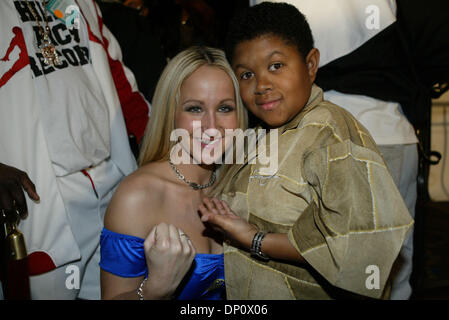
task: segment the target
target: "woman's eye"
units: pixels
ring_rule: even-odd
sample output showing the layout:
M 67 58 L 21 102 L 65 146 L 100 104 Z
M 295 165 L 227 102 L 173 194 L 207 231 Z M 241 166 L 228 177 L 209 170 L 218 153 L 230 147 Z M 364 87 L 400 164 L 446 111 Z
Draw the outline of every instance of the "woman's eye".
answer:
M 220 112 L 232 112 L 234 109 L 234 107 L 229 105 L 222 105 L 224 106 L 220 106 L 219 109 Z
M 253 74 L 252 72 L 243 72 L 240 76 L 241 79 L 243 80 L 247 80 L 251 78 Z
M 270 65 L 269 68 L 270 71 L 275 71 L 281 68 L 284 65 L 281 63 L 274 63 Z
M 199 106 L 190 106 L 186 107 L 185 111 L 195 113 L 200 113 L 202 110 L 203 109 Z

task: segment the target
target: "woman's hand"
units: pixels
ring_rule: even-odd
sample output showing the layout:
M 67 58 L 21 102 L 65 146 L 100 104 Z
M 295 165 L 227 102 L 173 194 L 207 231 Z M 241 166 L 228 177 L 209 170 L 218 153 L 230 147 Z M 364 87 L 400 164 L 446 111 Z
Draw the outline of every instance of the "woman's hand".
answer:
M 220 231 L 231 242 L 233 246 L 248 250 L 251 248 L 252 241 L 258 229 L 257 228 L 238 216 L 231 210 L 226 202 L 213 198 L 211 199 L 205 198 L 202 205 L 198 206 L 201 214 L 201 221 L 208 223 L 216 230 Z M 262 245 L 262 252 L 273 258 L 303 263 L 307 262 L 290 242 L 287 235 L 282 233 L 270 233 L 265 236 Z
M 145 240 L 144 245 L 145 252 L 148 269 L 148 280 L 144 288 L 144 296 L 160 299 L 169 299 L 173 294 L 186 274 L 189 270 L 196 253 L 195 249 L 188 236 L 180 229 L 172 225 L 164 223 L 160 223 L 153 228 Z
M 215 198 L 210 199 L 205 197 L 199 207 L 199 211 L 201 214 L 201 220 L 206 223 L 210 224 L 212 228 L 222 233 L 233 245 L 242 247 L 248 249 L 250 248 L 253 237 L 257 231 L 256 227 L 250 224 L 245 220 L 235 214 L 230 208 L 226 202 Z

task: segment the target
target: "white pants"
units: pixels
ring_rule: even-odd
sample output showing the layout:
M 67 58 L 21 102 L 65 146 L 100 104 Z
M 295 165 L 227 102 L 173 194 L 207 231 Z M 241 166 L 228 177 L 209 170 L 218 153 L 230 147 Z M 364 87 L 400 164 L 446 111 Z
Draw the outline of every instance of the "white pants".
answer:
M 117 186 L 124 176 L 111 160 L 107 160 L 88 171 L 95 185 L 99 198 L 95 196 L 90 180 L 80 172 L 57 178 L 58 184 L 69 218 L 69 222 L 76 241 L 80 249 L 81 259 L 64 265 L 44 274 L 30 277 L 31 295 L 32 299 L 56 299 L 60 300 L 73 299 L 101 299 L 99 263 L 100 259 L 99 240 L 101 231 L 103 227 L 103 220 L 106 209 Z
M 379 145 L 379 148 L 383 155 L 394 181 L 398 188 L 410 213 L 413 218 L 415 217 L 415 208 L 417 197 L 418 154 L 417 144 L 407 144 L 405 145 Z M 410 283 L 410 277 L 412 272 L 413 262 L 413 226 L 408 233 L 398 257 L 394 264 L 391 276 L 392 282 L 391 295 L 390 299 L 395 300 L 405 300 L 410 298 L 412 291 Z

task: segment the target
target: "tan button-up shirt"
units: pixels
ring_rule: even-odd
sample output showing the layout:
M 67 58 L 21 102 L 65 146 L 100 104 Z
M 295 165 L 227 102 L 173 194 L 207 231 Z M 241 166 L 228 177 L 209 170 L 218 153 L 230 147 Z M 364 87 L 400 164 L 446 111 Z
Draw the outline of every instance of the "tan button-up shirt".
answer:
M 221 198 L 229 203 L 234 212 L 259 227 L 263 231 L 287 234 L 290 241 L 304 258 L 307 264 L 275 260 L 264 262 L 253 258 L 245 251 L 225 244 L 225 275 L 228 299 L 322 299 L 337 298 L 348 291 L 370 297 L 385 298 L 387 294 L 385 289 L 392 265 L 396 258 L 413 221 L 374 141 L 365 128 L 345 110 L 323 99 L 322 89 L 314 85 L 308 102 L 301 112 L 291 121 L 278 129 L 278 161 L 276 170 L 269 175 L 260 163 L 238 165 L 239 169 L 225 189 Z

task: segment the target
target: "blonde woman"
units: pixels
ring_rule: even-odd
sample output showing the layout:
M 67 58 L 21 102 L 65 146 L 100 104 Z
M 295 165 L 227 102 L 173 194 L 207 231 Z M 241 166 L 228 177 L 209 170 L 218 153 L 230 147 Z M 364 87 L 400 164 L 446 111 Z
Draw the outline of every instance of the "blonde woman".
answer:
M 198 206 L 217 180 L 216 164 L 228 147 L 225 143 L 226 129 L 246 128 L 247 116 L 239 96 L 238 82 L 222 51 L 217 49 L 202 47 L 192 47 L 178 54 L 166 67 L 158 83 L 152 103 L 151 118 L 144 135 L 139 162 L 140 168 L 121 183 L 114 196 L 105 215 L 105 227 L 101 236 L 101 282 L 103 299 L 221 299 L 224 295 L 224 273 L 221 239 L 205 227 L 198 214 Z M 189 133 L 181 139 L 172 138 L 175 132 Z M 186 155 L 181 162 L 178 157 L 180 153 Z M 209 155 L 208 161 L 204 161 L 203 155 Z

